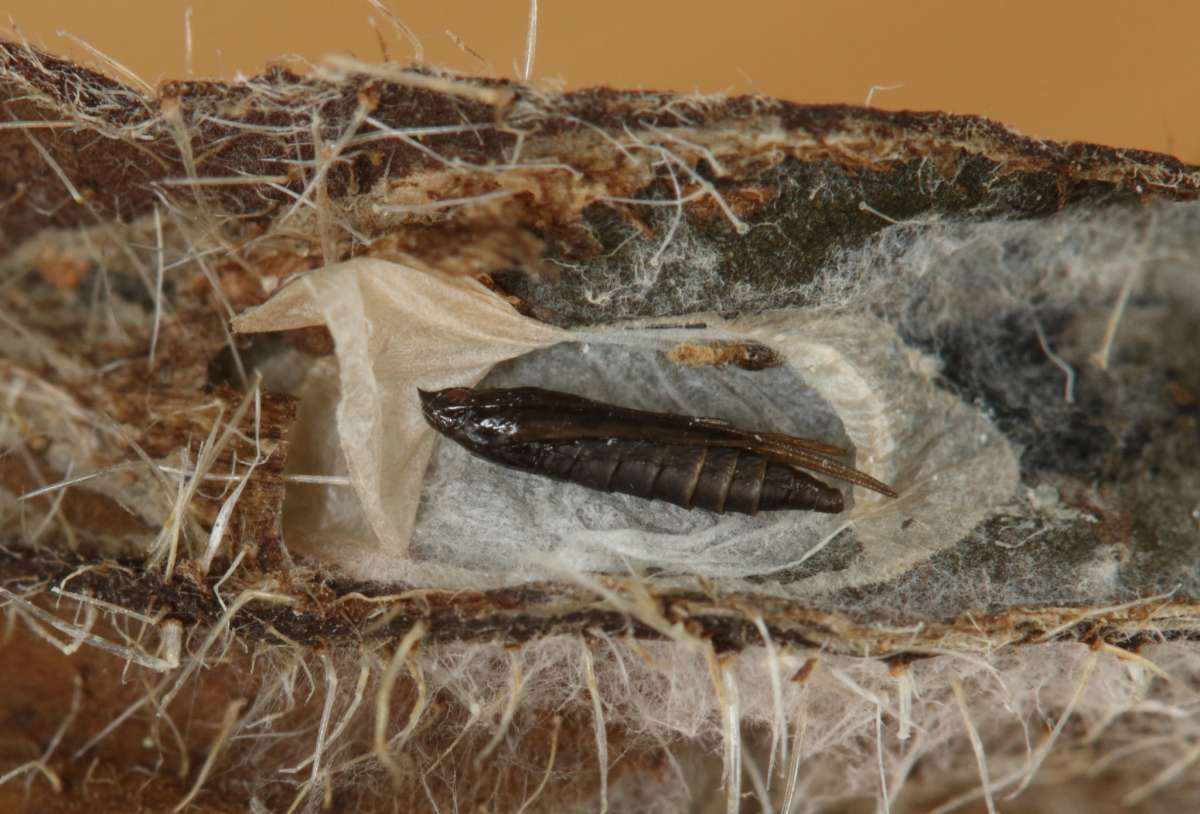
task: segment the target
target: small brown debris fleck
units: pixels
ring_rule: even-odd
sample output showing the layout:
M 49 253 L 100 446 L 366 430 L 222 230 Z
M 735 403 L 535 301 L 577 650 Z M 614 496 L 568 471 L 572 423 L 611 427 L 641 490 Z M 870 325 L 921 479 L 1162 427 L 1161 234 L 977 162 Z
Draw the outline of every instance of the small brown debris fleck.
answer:
M 516 311 L 523 316 L 533 317 L 534 315 L 532 307 L 522 299 L 510 294 L 503 288 L 487 273 L 478 273 L 476 278 L 480 283 L 503 299 Z
M 803 684 L 807 682 L 816 668 L 819 660 L 815 657 L 810 657 L 791 678 L 791 682 Z
M 766 346 L 751 342 L 714 341 L 707 343 L 679 343 L 667 353 L 667 357 L 671 362 L 693 366 L 721 366 L 732 364 L 747 370 L 759 370 L 779 366 L 781 361 L 777 354 Z
M 48 284 L 61 291 L 69 291 L 77 289 L 85 279 L 91 267 L 90 263 L 86 258 L 65 249 L 47 246 L 38 253 L 35 263 L 38 272 Z
M 1170 396 L 1176 406 L 1182 408 L 1187 408 L 1197 404 L 1197 396 L 1187 388 L 1179 382 L 1175 380 L 1169 380 L 1166 385 Z

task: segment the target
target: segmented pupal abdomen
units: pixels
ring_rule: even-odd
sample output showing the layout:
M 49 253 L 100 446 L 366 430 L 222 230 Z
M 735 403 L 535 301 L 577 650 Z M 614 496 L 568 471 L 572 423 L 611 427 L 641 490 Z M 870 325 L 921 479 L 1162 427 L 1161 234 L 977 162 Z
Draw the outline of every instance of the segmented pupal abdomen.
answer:
M 649 412 L 610 405 L 568 394 L 531 387 L 509 389 L 418 391 L 427 423 L 481 458 L 514 468 L 574 482 L 596 489 L 667 501 L 683 507 L 754 514 L 763 510 L 794 509 L 836 513 L 845 508 L 841 492 L 801 471 L 811 470 L 897 498 L 894 488 L 836 460 L 848 451 L 824 442 L 772 432 L 748 432 L 719 419 Z
M 726 447 L 659 444 L 637 441 L 597 441 L 539 442 L 494 447 L 477 453 L 500 464 L 580 484 L 595 489 L 666 501 L 685 508 L 700 508 L 720 513 L 728 511 L 752 515 L 765 510 L 799 509 L 833 513 L 842 512 L 844 505 L 841 492 L 798 470 L 746 451 Z

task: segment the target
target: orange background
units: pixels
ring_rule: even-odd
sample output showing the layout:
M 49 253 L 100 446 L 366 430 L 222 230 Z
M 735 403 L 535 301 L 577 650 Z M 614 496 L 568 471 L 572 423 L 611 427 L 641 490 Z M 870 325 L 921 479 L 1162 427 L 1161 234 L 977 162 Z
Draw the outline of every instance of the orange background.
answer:
M 1147 2 L 1026 0 L 986 4 L 949 0 L 912 0 L 888 3 L 859 0 L 751 0 L 733 3 L 710 0 L 541 0 L 533 80 L 546 86 L 576 88 L 605 83 L 618 87 L 710 92 L 759 92 L 801 102 L 864 102 L 872 86 L 903 86 L 874 92 L 873 104 L 884 108 L 935 109 L 987 115 L 1034 137 L 1083 140 L 1173 153 L 1194 163 L 1200 161 L 1200 3 L 1151 0 Z M 377 7 L 359 0 L 7 0 L 7 16 L 30 42 L 114 74 L 119 73 L 59 30 L 82 39 L 151 84 L 166 78 L 246 76 L 289 54 L 313 62 L 330 53 L 348 53 L 365 60 L 412 61 L 416 49 Z M 529 0 L 381 0 L 422 42 L 425 60 L 464 72 L 517 76 L 523 59 Z M 191 59 L 185 49 L 185 12 L 191 7 Z

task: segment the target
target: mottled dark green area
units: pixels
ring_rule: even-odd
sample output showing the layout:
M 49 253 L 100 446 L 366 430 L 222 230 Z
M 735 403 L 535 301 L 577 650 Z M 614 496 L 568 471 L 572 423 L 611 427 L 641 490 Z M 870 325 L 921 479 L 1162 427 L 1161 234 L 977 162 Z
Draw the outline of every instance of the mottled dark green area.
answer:
M 827 160 L 809 162 L 792 159 L 750 178 L 712 181 L 724 196 L 736 195 L 740 186 L 770 190 L 775 196 L 744 219 L 749 230 L 742 235 L 710 200 L 701 219 L 691 207 L 619 205 L 637 216 L 637 224 L 616 205 L 596 203 L 584 210 L 582 222 L 592 239 L 584 251 L 578 242 L 549 240 L 545 258 L 562 269 L 559 279 L 545 282 L 517 272 L 496 274 L 497 283 L 528 302 L 542 319 L 566 327 L 623 319 L 715 311 L 727 314 L 810 304 L 802 288 L 840 253 L 857 248 L 893 222 L 939 217 L 977 223 L 991 218 L 1039 218 L 1083 202 L 1095 205 L 1134 201 L 1132 192 L 1107 183 L 1071 184 L 1065 197 L 1057 177 L 1049 172 L 1005 172 L 995 161 L 963 152 L 951 177 L 945 178 L 928 159 L 899 161 L 884 171 L 849 171 Z M 676 200 L 673 185 L 662 177 L 639 196 L 662 204 Z M 657 254 L 662 261 L 656 269 L 650 262 Z M 680 211 L 684 214 L 671 232 Z

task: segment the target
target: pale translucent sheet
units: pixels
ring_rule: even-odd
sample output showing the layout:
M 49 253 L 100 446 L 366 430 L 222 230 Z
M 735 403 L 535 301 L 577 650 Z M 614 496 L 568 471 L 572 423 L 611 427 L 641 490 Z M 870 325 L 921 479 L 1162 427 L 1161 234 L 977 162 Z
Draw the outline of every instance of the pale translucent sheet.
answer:
M 522 317 L 475 280 L 446 278 L 378 260 L 358 259 L 304 276 L 276 293 L 267 303 L 234 319 L 234 329 L 243 333 L 326 325 L 335 340 L 340 397 L 336 404 L 336 429 L 339 445 L 370 531 L 391 554 L 406 556 L 424 473 L 436 438 L 421 415 L 417 390 L 474 385 L 495 363 L 567 338 L 564 332 Z M 320 390 L 326 382 L 318 381 L 311 385 Z

